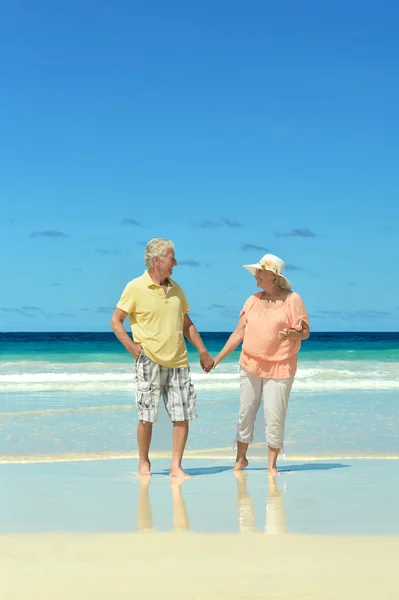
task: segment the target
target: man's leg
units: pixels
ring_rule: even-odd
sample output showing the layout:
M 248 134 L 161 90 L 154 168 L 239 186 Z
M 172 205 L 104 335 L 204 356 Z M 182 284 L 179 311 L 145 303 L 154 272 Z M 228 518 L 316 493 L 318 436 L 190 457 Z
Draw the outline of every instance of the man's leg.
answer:
M 191 476 L 184 472 L 182 468 L 182 460 L 184 451 L 188 436 L 189 426 L 188 421 L 175 421 L 173 424 L 173 453 L 170 474 L 171 476 L 176 477 L 191 478 Z
M 150 476 L 150 471 L 149 451 L 152 435 L 152 427 L 157 418 L 159 404 L 160 390 L 160 366 L 151 361 L 143 352 L 136 364 L 136 401 L 139 420 L 137 430 L 137 436 L 139 455 L 139 465 L 138 474 L 141 476 Z
M 189 368 L 165 368 L 165 385 L 163 389 L 163 394 L 166 410 L 173 424 L 173 453 L 170 474 L 173 477 L 191 478 L 191 476 L 184 472 L 182 468 L 182 460 L 189 430 L 189 420 L 196 418 L 196 395 L 191 380 Z
M 149 450 L 152 436 L 152 432 L 153 422 L 146 422 L 139 420 L 137 430 L 137 436 L 139 455 L 139 463 L 138 474 L 141 476 L 150 476 L 150 469 Z

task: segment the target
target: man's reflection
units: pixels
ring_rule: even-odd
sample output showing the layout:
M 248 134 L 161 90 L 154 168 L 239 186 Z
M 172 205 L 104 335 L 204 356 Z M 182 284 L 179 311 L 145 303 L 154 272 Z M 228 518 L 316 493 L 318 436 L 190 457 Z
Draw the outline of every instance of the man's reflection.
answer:
M 182 486 L 185 480 L 185 479 L 174 478 L 170 478 L 171 488 L 172 492 L 173 506 L 173 530 L 176 532 L 189 531 L 189 520 L 187 511 L 182 491 Z
M 149 490 L 151 481 L 151 477 L 138 477 L 139 485 L 138 513 L 138 530 L 141 532 L 148 532 L 153 531 L 153 526 L 152 513 L 150 501 L 149 496 Z
M 189 530 L 189 519 L 182 491 L 182 485 L 187 480 L 176 478 L 170 478 L 171 489 L 173 505 L 173 531 L 180 532 Z M 149 532 L 154 531 L 149 491 L 151 482 L 151 478 L 147 477 L 139 477 L 139 484 L 138 517 L 138 530 L 141 532 Z
M 276 534 L 287 533 L 284 505 L 284 493 L 279 490 L 277 478 L 268 476 L 268 494 L 266 510 L 266 518 L 265 533 L 270 534 Z M 237 502 L 240 532 L 259 532 L 260 528 L 257 526 L 254 508 L 254 504 L 249 494 L 247 486 L 248 473 L 244 471 L 234 471 L 237 483 Z

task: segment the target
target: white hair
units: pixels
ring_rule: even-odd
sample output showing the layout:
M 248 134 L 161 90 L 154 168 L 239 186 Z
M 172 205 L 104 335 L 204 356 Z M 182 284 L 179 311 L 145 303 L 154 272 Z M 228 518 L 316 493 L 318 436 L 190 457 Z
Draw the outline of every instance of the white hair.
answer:
M 174 243 L 170 240 L 165 239 L 161 238 L 153 238 L 147 243 L 145 251 L 144 259 L 147 269 L 151 269 L 153 262 L 154 258 L 158 257 L 163 258 L 166 254 L 168 249 L 174 249 Z

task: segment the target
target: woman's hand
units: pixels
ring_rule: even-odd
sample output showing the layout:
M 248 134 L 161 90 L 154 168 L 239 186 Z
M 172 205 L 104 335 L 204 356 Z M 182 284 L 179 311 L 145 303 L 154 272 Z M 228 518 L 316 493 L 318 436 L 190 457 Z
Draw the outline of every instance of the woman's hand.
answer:
M 280 340 L 290 339 L 299 340 L 305 340 L 309 337 L 310 333 L 309 327 L 307 323 L 302 322 L 302 326 L 300 330 L 286 328 L 279 332 L 278 336 Z
M 291 339 L 298 337 L 298 332 L 295 330 L 286 328 L 279 332 L 278 336 L 280 340 Z
M 213 369 L 217 367 L 216 366 L 221 362 L 221 358 L 220 360 L 219 355 L 217 355 L 214 360 L 214 362 Z

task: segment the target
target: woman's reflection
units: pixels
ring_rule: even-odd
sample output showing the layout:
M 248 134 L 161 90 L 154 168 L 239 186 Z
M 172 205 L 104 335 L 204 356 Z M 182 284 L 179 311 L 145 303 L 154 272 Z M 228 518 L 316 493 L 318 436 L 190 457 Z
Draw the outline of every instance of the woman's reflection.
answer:
M 266 511 L 266 518 L 265 533 L 270 534 L 276 534 L 287 533 L 284 505 L 284 493 L 280 491 L 277 482 L 277 478 L 268 476 L 268 493 Z M 250 496 L 247 487 L 248 473 L 244 471 L 234 471 L 237 484 L 237 499 L 239 526 L 241 532 L 259 532 L 260 528 L 256 525 L 256 520 L 253 501 Z

